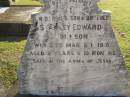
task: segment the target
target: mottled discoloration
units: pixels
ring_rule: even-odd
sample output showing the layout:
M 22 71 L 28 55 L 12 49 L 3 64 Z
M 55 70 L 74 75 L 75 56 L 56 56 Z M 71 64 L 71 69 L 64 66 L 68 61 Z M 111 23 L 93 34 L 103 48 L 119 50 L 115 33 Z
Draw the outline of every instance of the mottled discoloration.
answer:
M 20 93 L 23 94 L 44 95 L 71 96 L 69 95 L 76 96 L 127 96 L 128 81 L 127 77 L 128 77 L 124 62 L 115 38 L 111 25 L 111 14 L 108 12 L 103 12 L 98 8 L 96 4 L 98 0 L 42 0 L 45 2 L 45 6 L 43 8 L 44 13 L 36 14 L 32 16 L 33 24 L 28 37 L 27 43 L 21 62 L 19 73 Z

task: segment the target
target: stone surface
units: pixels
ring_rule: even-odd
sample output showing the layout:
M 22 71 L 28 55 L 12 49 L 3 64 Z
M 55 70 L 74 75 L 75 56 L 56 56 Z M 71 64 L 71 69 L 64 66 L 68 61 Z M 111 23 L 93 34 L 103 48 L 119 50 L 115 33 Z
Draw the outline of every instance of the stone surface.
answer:
M 41 7 L 0 7 L 0 35 L 8 35 L 23 36 L 27 36 L 27 35 L 29 32 L 31 21 L 31 15 L 40 11 Z
M 42 0 L 46 4 L 43 8 L 43 13 L 36 14 L 32 16 L 33 24 L 29 34 L 26 47 L 22 59 L 21 57 L 21 62 L 19 72 L 19 85 L 21 94 L 44 95 L 53 96 L 51 95 L 58 96 L 118 96 L 126 96 L 128 92 L 128 74 L 119 48 L 114 35 L 111 24 L 111 12 L 103 12 L 98 8 L 97 3 L 100 0 Z
M 25 23 L 31 20 L 31 15 L 35 13 L 38 13 L 40 11 L 41 7 L 13 7 L 7 8 L 3 13 L 3 9 L 6 9 L 2 7 L 0 9 L 0 23 Z
M 0 14 L 4 13 L 5 11 L 9 9 L 9 7 L 0 7 Z
M 1 97 L 47 97 L 49 96 L 45 96 L 31 95 L 27 95 L 19 94 L 18 87 L 18 82 L 16 82 L 12 88 L 6 93 L 6 96 L 0 96 Z M 130 81 L 129 84 L 129 92 L 127 97 L 130 97 Z M 51 97 L 50 95 L 49 97 Z M 53 97 L 54 97 L 54 96 L 53 95 Z M 118 95 L 118 97 L 119 97 L 119 96 Z

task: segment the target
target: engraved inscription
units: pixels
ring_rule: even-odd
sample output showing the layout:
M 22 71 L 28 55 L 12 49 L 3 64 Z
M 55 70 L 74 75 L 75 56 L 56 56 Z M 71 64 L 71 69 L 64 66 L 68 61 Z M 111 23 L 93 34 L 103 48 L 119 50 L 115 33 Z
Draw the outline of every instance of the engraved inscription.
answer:
M 97 3 L 100 0 L 40 0 L 45 3 L 42 10 L 44 12 L 36 14 L 32 16 L 32 26 L 28 38 L 24 53 L 21 59 L 21 63 L 19 72 L 20 74 L 20 93 L 25 94 L 39 95 L 50 96 L 109 96 L 126 96 L 127 92 L 127 71 L 124 67 L 124 62 L 122 57 L 114 35 L 111 25 L 111 14 L 107 12 L 103 12 L 98 8 Z

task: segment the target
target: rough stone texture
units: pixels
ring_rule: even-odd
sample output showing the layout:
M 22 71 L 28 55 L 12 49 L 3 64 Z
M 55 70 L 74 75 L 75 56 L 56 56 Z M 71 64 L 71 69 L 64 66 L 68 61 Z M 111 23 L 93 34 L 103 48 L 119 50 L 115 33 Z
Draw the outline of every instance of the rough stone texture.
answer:
M 49 96 L 45 96 L 31 95 L 27 95 L 19 94 L 18 87 L 18 83 L 16 82 L 12 88 L 8 91 L 6 96 L 5 97 L 47 97 Z M 129 84 L 129 92 L 127 97 L 130 97 L 130 81 Z M 4 96 L 0 96 L 0 97 L 4 97 Z M 49 97 L 51 97 L 50 95 Z M 54 96 L 53 95 L 53 97 L 54 97 Z M 118 95 L 118 97 L 119 97 L 119 96 Z M 125 97 L 126 97 L 126 96 L 125 95 Z
M 27 36 L 29 32 L 31 21 L 31 15 L 40 11 L 41 7 L 8 7 L 10 8 L 6 7 L 0 7 L 0 35 L 9 35 L 22 36 L 20 35 L 25 36 Z
M 30 19 L 32 14 L 37 13 L 40 11 L 41 7 L 12 7 L 8 8 L 3 12 L 1 13 L 1 9 L 3 11 L 3 7 L 0 7 L 0 23 L 26 23 L 27 22 L 28 24 L 28 21 L 32 20 Z
M 99 10 L 96 4 L 98 0 L 42 0 L 45 2 L 45 6 L 43 8 L 43 13 L 36 14 L 32 16 L 33 24 L 29 34 L 26 47 L 21 61 L 19 73 L 19 77 L 20 93 L 23 94 L 42 95 L 73 96 L 126 96 L 128 92 L 128 76 L 122 56 L 114 35 L 111 24 L 111 16 L 110 12 L 103 12 Z

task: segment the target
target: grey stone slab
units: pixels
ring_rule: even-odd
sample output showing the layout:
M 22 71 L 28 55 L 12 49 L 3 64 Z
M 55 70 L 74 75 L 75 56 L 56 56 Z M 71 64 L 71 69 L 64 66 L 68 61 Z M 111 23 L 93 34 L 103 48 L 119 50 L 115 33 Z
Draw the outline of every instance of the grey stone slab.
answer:
M 9 7 L 0 7 L 0 14 L 5 12 L 5 11 L 9 9 Z
M 41 7 L 8 7 L 10 8 L 6 7 L 0 7 L 0 35 L 10 35 L 21 36 L 25 36 L 26 34 L 26 37 L 29 32 L 31 21 L 31 15 L 40 11 Z
M 55 97 L 53 96 L 45 96 L 31 95 L 23 95 L 19 93 L 18 88 L 18 82 L 16 82 L 13 86 L 13 87 L 9 89 L 9 90 L 5 95 L 7 96 L 0 96 L 1 97 Z M 129 91 L 130 89 L 130 81 L 129 83 Z M 129 97 L 130 93 L 129 93 L 128 97 Z M 58 95 L 57 97 L 59 97 Z M 90 96 L 89 95 L 89 97 L 90 97 Z M 118 97 L 119 97 L 119 96 L 118 95 Z
M 27 36 L 29 32 L 30 26 L 30 24 L 22 23 L 0 23 L 0 35 L 5 36 Z
M 31 15 L 35 13 L 38 13 L 40 11 L 41 7 L 10 7 L 8 8 L 4 11 L 5 12 L 0 13 L 0 23 L 31 23 L 29 22 L 31 19 Z M 3 11 L 3 7 L 2 8 L 1 6 L 0 11 Z
M 43 95 L 52 96 L 127 96 L 128 92 L 128 73 L 126 69 L 124 61 L 122 56 L 111 25 L 111 12 L 103 12 L 98 8 L 97 3 L 100 0 L 41 0 L 44 2 L 43 13 L 35 14 L 32 17 L 32 22 L 33 22 L 28 38 L 24 53 L 21 59 L 20 67 L 19 72 L 19 86 L 20 90 L 19 90 L 21 94 Z

